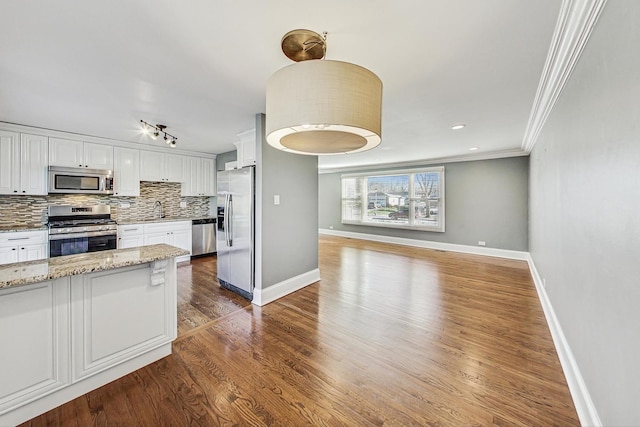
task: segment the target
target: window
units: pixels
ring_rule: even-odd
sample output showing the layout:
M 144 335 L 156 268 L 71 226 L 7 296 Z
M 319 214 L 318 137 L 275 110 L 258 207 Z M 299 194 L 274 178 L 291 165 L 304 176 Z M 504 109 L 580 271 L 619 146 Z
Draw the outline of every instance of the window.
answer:
M 342 176 L 342 223 L 399 228 L 408 228 L 444 232 L 444 167 L 427 168 L 362 174 L 350 174 Z

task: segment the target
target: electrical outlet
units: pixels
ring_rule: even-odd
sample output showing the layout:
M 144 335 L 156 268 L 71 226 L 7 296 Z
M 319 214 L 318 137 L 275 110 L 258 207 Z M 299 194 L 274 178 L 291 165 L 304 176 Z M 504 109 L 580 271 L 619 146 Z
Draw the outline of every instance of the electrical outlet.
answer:
M 276 194 L 275 196 L 274 194 L 274 205 L 280 205 L 280 195 Z
M 484 241 L 479 241 L 478 244 L 480 246 L 486 246 L 486 242 Z
M 182 208 L 186 208 L 187 206 L 187 202 L 185 201 L 181 201 L 179 205 L 181 209 Z
M 331 226 L 330 225 L 329 229 L 333 229 L 335 227 Z
M 130 208 L 130 203 L 126 202 L 122 202 L 121 204 L 120 202 L 120 208 Z

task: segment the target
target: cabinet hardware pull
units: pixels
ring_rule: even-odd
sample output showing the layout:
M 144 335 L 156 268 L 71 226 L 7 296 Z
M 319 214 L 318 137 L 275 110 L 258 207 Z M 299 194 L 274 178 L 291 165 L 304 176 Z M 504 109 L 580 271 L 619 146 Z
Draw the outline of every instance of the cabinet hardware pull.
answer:
M 23 237 L 19 238 L 11 238 L 7 239 L 10 241 L 23 240 L 27 240 L 30 238 L 28 237 Z

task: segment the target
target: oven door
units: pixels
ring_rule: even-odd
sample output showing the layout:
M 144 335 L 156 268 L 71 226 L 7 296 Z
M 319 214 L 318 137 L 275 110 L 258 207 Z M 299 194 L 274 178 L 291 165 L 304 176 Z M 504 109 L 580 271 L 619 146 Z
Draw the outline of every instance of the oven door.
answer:
M 75 254 L 102 251 L 103 250 L 116 249 L 117 243 L 117 234 L 113 234 L 97 236 L 88 236 L 85 234 L 79 234 L 81 235 L 59 238 L 63 236 L 56 236 L 56 240 L 50 240 L 49 245 L 50 257 L 54 257 Z

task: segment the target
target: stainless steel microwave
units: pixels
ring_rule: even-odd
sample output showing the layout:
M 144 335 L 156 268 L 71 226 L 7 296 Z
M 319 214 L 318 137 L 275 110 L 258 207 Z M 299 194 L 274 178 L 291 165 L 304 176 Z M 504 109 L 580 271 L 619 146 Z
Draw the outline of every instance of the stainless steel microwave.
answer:
M 69 168 L 65 167 L 49 166 L 48 193 L 97 194 L 109 195 L 113 193 L 113 174 L 112 170 L 89 169 L 81 168 Z

